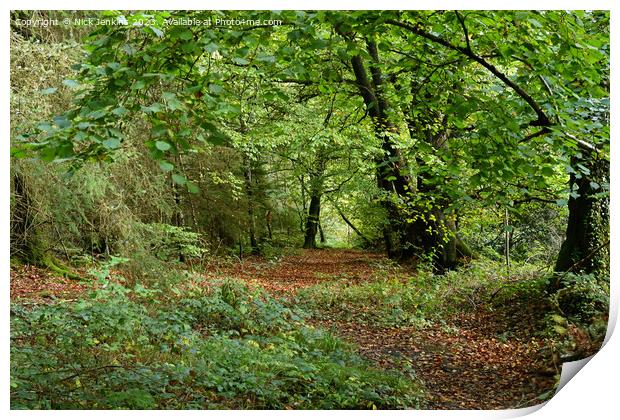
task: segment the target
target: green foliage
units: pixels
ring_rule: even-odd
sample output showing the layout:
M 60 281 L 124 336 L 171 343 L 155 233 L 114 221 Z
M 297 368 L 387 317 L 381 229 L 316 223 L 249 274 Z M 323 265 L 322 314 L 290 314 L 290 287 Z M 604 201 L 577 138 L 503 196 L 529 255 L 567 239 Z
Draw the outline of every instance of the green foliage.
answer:
M 92 15 L 116 20 L 118 25 L 99 25 L 87 38 L 85 29 L 11 27 L 11 169 L 22 176 L 28 199 L 22 201 L 38 260 L 107 261 L 93 274 L 102 287 L 87 300 L 28 309 L 16 303 L 12 310 L 12 403 L 15 408 L 392 408 L 418 406 L 419 385 L 399 373 L 373 370 L 335 337 L 306 325 L 300 312 L 262 293 L 228 281 L 213 287 L 191 289 L 205 280 L 188 270 L 195 259 L 222 254 L 240 258 L 251 249 L 273 262 L 303 235 L 310 195 L 322 195 L 321 223 L 330 246 L 356 245 L 350 224 L 357 226 L 370 247 L 387 237 L 424 251 L 418 261 L 428 261 L 451 236 L 441 233 L 436 245 L 412 244 L 453 228 L 484 257 L 459 270 L 436 276 L 423 266 L 415 276 L 403 276 L 387 268 L 369 283 L 347 284 L 347 279 L 303 289 L 297 303 L 314 316 L 381 325 L 422 327 L 456 311 L 511 304 L 520 299 L 542 302 L 546 276 L 542 267 L 553 259 L 564 236 L 568 200 L 584 193 L 567 184 L 568 177 L 586 180 L 591 197 L 607 196 L 610 184 L 605 176 L 591 178 L 584 154 L 609 159 L 609 11 L 294 11 L 244 11 L 244 19 L 279 19 L 285 26 L 258 25 L 247 31 L 213 26 L 170 25 L 165 19 L 211 20 L 224 14 L 216 11 L 98 11 Z M 565 316 L 552 320 L 557 334 L 577 322 L 599 330 L 608 303 L 608 284 L 587 276 L 564 276 L 565 287 L 553 298 Z M 81 17 L 83 12 L 15 11 L 11 17 Z M 507 232 L 514 264 L 509 270 L 502 263 Z M 372 80 L 367 89 L 359 84 L 357 62 Z M 608 213 L 598 212 L 601 219 L 584 221 L 606 226 Z M 13 185 L 12 216 L 19 198 Z M 115 274 L 118 268 L 128 271 L 127 279 Z
M 375 276 L 374 280 L 367 283 L 350 285 L 343 281 L 325 283 L 300 290 L 298 295 L 299 305 L 320 318 L 332 318 L 384 326 L 396 326 L 411 325 L 422 327 L 433 321 L 437 321 L 458 311 L 473 310 L 479 306 L 510 305 L 517 299 L 536 301 L 543 298 L 546 279 L 537 266 L 523 264 L 514 266 L 509 280 L 504 273 L 505 269 L 500 262 L 483 259 L 477 259 L 467 266 L 440 276 L 432 274 L 431 268 L 421 268 L 414 277 L 396 276 L 385 271 Z
M 558 307 L 564 315 L 574 320 L 583 324 L 587 324 L 595 318 L 607 315 L 609 308 L 609 278 L 602 278 L 594 274 L 577 274 L 569 272 L 562 275 L 560 290 L 555 294 L 554 299 Z
M 273 241 L 264 241 L 259 244 L 258 249 L 259 254 L 269 261 L 276 261 L 280 259 L 285 253 L 286 248 L 284 244 L 279 245 L 281 246 L 274 245 Z
M 344 285 L 339 282 L 332 282 L 303 289 L 299 294 L 299 304 L 320 318 L 334 318 L 349 321 L 355 320 L 357 322 L 382 325 L 425 325 L 424 313 L 419 312 L 419 308 L 423 303 L 423 299 L 420 294 L 421 290 L 415 285 L 415 279 L 405 282 L 394 279 L 386 279 L 359 285 Z
M 567 272 L 562 275 L 561 282 L 561 288 L 548 298 L 552 304 L 553 311 L 547 315 L 545 328 L 539 333 L 548 339 L 549 347 L 556 355 L 575 357 L 579 359 L 590 356 L 600 349 L 607 332 L 609 313 L 609 277 L 592 274 L 584 274 Z
M 523 261 L 529 263 L 536 263 L 553 264 L 558 253 L 565 234 L 566 227 L 567 209 L 552 203 L 544 203 L 530 202 L 508 207 L 509 214 L 508 227 L 505 226 L 505 209 L 499 208 L 480 208 L 478 204 L 472 205 L 460 214 L 459 234 L 463 241 L 485 257 L 499 261 L 505 257 L 505 237 L 508 228 L 510 244 L 510 260 Z
M 216 408 L 414 408 L 420 405 L 421 390 L 415 380 L 396 373 L 372 369 L 339 340 L 323 331 L 307 326 L 300 315 L 260 291 L 252 291 L 237 283 L 227 282 L 209 289 L 193 289 L 183 298 L 168 298 L 160 292 L 137 285 L 131 290 L 112 282 L 108 282 L 90 298 L 71 304 L 59 304 L 28 309 L 18 304 L 12 305 L 11 334 L 11 404 L 13 408 L 66 409 L 74 408 L 181 409 Z M 107 277 L 105 269 L 99 277 Z
M 256 241 L 245 237 L 251 229 L 261 238 L 266 230 L 261 215 L 273 210 L 273 224 L 291 236 L 291 213 L 297 213 L 303 226 L 310 189 L 336 195 L 333 206 L 324 201 L 322 216 L 332 227 L 332 241 L 343 243 L 348 230 L 335 210 L 337 204 L 371 241 L 383 237 L 383 227 L 426 219 L 417 214 L 439 209 L 448 216 L 471 211 L 468 217 L 478 221 L 481 207 L 517 208 L 519 203 L 555 201 L 565 208 L 570 191 L 565 185 L 567 173 L 588 175 L 570 159 L 584 152 L 579 139 L 589 139 L 606 160 L 609 138 L 609 13 L 596 11 L 492 11 L 435 13 L 431 11 L 358 11 L 350 14 L 337 11 L 247 11 L 243 18 L 283 20 L 288 25 L 256 27 L 251 31 L 229 31 L 210 26 L 170 26 L 166 19 L 214 19 L 218 11 L 103 11 L 96 14 L 117 21 L 118 25 L 102 25 L 80 43 L 73 57 L 64 44 L 26 42 L 22 28 L 13 30 L 12 66 L 18 95 L 12 96 L 12 109 L 25 110 L 29 118 L 18 116 L 12 141 L 13 157 L 26 157 L 35 149 L 40 160 L 64 163 L 70 172 L 87 162 L 124 162 L 123 169 L 135 167 L 152 182 L 139 181 L 128 174 L 113 184 L 130 190 L 123 202 L 140 223 L 171 223 L 173 216 L 191 220 L 192 230 L 208 232 L 209 243 L 227 246 Z M 514 257 L 531 260 L 531 236 L 536 236 L 536 259 L 547 257 L 557 248 L 557 222 L 545 230 L 543 219 L 563 220 L 565 214 L 548 209 L 538 218 L 534 206 L 514 211 Z M 387 143 L 366 116 L 372 105 L 343 87 L 343 81 L 354 78 L 351 65 L 353 57 L 385 76 L 379 100 L 389 104 L 383 117 L 390 127 Z M 411 181 L 408 193 L 378 190 L 375 177 L 402 157 L 398 170 Z M 128 242 L 119 232 L 93 232 L 81 247 L 109 253 L 121 250 L 112 242 Z M 499 247 L 488 228 L 480 248 L 490 258 Z M 56 55 L 51 72 L 44 58 L 35 65 L 26 61 L 29 56 L 45 57 L 48 52 Z M 376 55 L 370 53 L 364 40 L 375 40 Z M 462 45 L 464 27 L 469 28 L 468 49 Z M 84 222 L 75 224 L 81 236 L 86 236 Z M 608 191 L 606 183 L 594 182 L 593 188 Z M 398 216 L 380 204 L 397 205 Z M 154 201 L 144 212 L 137 211 L 147 201 Z M 29 74 L 46 75 L 33 83 Z M 147 19 L 151 25 L 132 25 Z M 392 173 L 385 181 L 398 181 Z
M 152 223 L 150 224 L 142 224 L 143 233 L 142 234 L 146 241 L 145 245 L 154 256 L 164 261 L 174 261 L 200 258 L 206 252 L 199 234 L 191 231 L 187 228 L 164 224 Z

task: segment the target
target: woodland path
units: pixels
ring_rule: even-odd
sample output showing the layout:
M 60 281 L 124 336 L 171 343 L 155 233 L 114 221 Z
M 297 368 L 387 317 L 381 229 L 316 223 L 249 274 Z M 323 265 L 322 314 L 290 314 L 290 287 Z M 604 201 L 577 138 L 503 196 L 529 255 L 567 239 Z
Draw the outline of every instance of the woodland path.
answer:
M 536 326 L 542 315 L 540 310 L 526 302 L 515 302 L 492 311 L 481 304 L 475 312 L 465 312 L 426 327 L 379 327 L 355 322 L 309 320 L 312 324 L 329 329 L 336 335 L 357 345 L 361 355 L 380 367 L 399 369 L 409 366 L 425 384 L 429 409 L 494 409 L 526 407 L 540 403 L 538 396 L 553 389 L 555 381 L 553 363 L 542 355 L 542 340 L 535 337 Z M 382 254 L 350 250 L 323 249 L 319 250 L 304 250 L 298 255 L 285 256 L 275 263 L 258 257 L 250 257 L 232 265 L 208 266 L 205 273 L 206 278 L 236 277 L 250 284 L 260 285 L 276 296 L 291 297 L 302 288 L 321 283 L 339 281 L 354 284 L 373 280 L 376 270 L 387 262 Z M 11 270 L 11 297 L 42 302 L 58 298 L 71 299 L 87 291 L 86 287 L 31 266 L 25 266 L 17 270 Z M 415 276 L 401 268 L 395 268 L 394 275 Z
M 426 385 L 429 409 L 496 409 L 525 407 L 540 403 L 539 396 L 553 389 L 555 383 L 551 361 L 542 356 L 542 341 L 534 337 L 540 311 L 524 302 L 516 302 L 509 307 L 492 312 L 482 307 L 475 312 L 466 312 L 424 328 L 410 327 L 379 328 L 369 325 L 352 322 L 310 320 L 315 324 L 331 330 L 337 335 L 357 345 L 362 356 L 382 367 L 399 369 L 408 364 Z M 286 256 L 276 263 L 268 263 L 259 258 L 251 258 L 224 269 L 216 270 L 210 274 L 217 277 L 223 274 L 242 279 L 251 284 L 258 284 L 277 295 L 290 295 L 304 287 L 330 281 L 345 281 L 350 284 L 372 281 L 375 270 L 385 257 L 381 254 L 350 250 L 323 249 L 319 250 L 305 250 L 299 255 Z

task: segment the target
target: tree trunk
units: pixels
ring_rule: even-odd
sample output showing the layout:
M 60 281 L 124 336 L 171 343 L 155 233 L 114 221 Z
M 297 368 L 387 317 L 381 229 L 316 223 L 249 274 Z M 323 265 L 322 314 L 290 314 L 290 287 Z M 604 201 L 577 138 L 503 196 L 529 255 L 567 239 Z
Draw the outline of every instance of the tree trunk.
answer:
M 267 232 L 268 230 L 268 236 L 269 240 L 272 240 L 273 239 L 272 230 L 272 214 L 271 210 L 267 210 L 266 213 L 265 217 Z
M 568 202 L 569 214 L 565 240 L 562 245 L 555 266 L 555 272 L 579 272 L 609 275 L 610 260 L 609 249 L 609 194 L 603 194 L 602 186 L 609 183 L 609 161 L 603 158 L 590 156 L 580 160 L 572 158 L 572 166 L 576 167 L 580 164 L 586 168 L 578 179 L 574 174 L 570 174 L 570 185 L 578 194 L 577 198 L 571 195 Z M 556 291 L 560 286 L 558 277 L 550 286 L 550 291 Z
M 320 214 L 321 195 L 317 190 L 313 190 L 311 196 L 310 205 L 308 211 L 308 216 L 306 220 L 305 236 L 303 248 L 308 249 L 312 249 L 316 248 L 316 236 L 318 229 Z
M 410 192 L 410 179 L 401 173 L 401 168 L 405 166 L 405 162 L 399 150 L 394 145 L 391 136 L 397 133 L 398 129 L 389 119 L 387 115 L 388 104 L 382 94 L 382 76 L 377 66 L 372 66 L 372 83 L 368 78 L 366 70 L 360 56 L 355 56 L 350 60 L 359 90 L 373 122 L 376 136 L 381 142 L 383 153 L 376 161 L 377 173 L 377 185 L 387 196 L 381 202 L 387 213 L 387 221 L 383 227 L 385 245 L 388 256 L 394 259 L 406 259 L 414 254 L 413 250 L 409 245 L 409 235 L 404 216 L 394 200 L 390 199 L 388 195 L 394 193 L 405 200 Z M 377 65 L 378 59 L 376 47 L 371 41 L 367 45 L 371 56 Z
M 251 251 L 253 253 L 257 252 L 258 248 L 258 243 L 256 237 L 255 228 L 254 205 L 254 191 L 252 175 L 252 164 L 250 159 L 245 153 L 243 158 L 244 174 L 244 179 L 247 202 L 248 226 L 248 232 Z
M 35 264 L 39 264 L 43 258 L 44 249 L 35 226 L 35 222 L 32 201 L 23 177 L 19 171 L 15 170 L 13 174 L 13 188 L 10 225 L 10 255 L 26 262 Z
M 320 239 L 320 243 L 322 244 L 325 244 L 326 242 L 326 240 L 322 226 L 322 225 L 319 220 L 318 227 Z
M 448 198 L 443 195 L 440 188 L 432 183 L 426 182 L 429 175 L 422 170 L 418 169 L 416 181 L 416 194 L 419 201 L 417 213 L 414 217 L 413 230 L 411 235 L 417 248 L 425 255 L 431 255 L 434 269 L 439 274 L 458 266 L 461 257 L 472 257 L 472 251 L 457 237 L 457 219 L 456 214 L 447 214 L 445 209 L 449 206 Z M 448 149 L 451 133 L 447 126 L 448 117 L 428 108 L 418 99 L 419 87 L 413 82 L 411 88 L 413 98 L 407 111 L 406 120 L 410 136 L 425 142 L 434 149 L 439 151 Z M 427 163 L 417 158 L 418 168 L 425 167 Z M 422 108 L 424 112 L 413 112 Z
M 74 273 L 67 267 L 55 258 L 46 248 L 46 243 L 42 238 L 36 227 L 33 204 L 27 186 L 23 177 L 19 171 L 15 170 L 12 177 L 13 185 L 10 227 L 10 256 L 16 258 L 22 262 L 35 265 L 49 270 L 70 279 L 83 281 L 85 279 Z
M 310 204 L 307 213 L 307 217 L 305 221 L 305 235 L 303 248 L 308 249 L 312 249 L 316 248 L 316 235 L 319 229 L 320 218 L 321 198 L 323 194 L 323 190 L 324 174 L 326 169 L 327 159 L 323 148 L 319 148 L 316 153 L 312 168 L 309 174 L 309 186 Z M 302 185 L 302 192 L 305 188 L 305 185 Z
M 441 207 L 430 210 L 418 209 L 413 212 L 406 206 L 399 206 L 397 202 L 410 203 L 417 188 L 409 176 L 403 175 L 407 165 L 400 151 L 394 144 L 392 140 L 393 135 L 398 133 L 398 127 L 389 119 L 388 112 L 389 106 L 383 90 L 383 76 L 379 67 L 378 49 L 373 41 L 365 41 L 370 59 L 371 80 L 369 80 L 361 56 L 351 57 L 351 63 L 360 95 L 363 99 L 374 124 L 376 137 L 381 141 L 383 154 L 377 161 L 377 182 L 379 189 L 385 193 L 386 197 L 382 202 L 387 214 L 387 222 L 383 228 L 386 251 L 391 259 L 408 259 L 420 251 L 425 254 L 432 252 L 439 272 L 457 265 L 458 249 L 462 252 L 468 251 L 454 234 L 455 226 L 453 220 L 444 216 Z M 353 39 L 351 34 L 347 34 L 335 28 L 341 35 Z M 395 193 L 399 200 L 393 200 L 388 196 Z M 418 222 L 408 222 L 412 218 Z M 429 227 L 434 229 L 428 233 Z

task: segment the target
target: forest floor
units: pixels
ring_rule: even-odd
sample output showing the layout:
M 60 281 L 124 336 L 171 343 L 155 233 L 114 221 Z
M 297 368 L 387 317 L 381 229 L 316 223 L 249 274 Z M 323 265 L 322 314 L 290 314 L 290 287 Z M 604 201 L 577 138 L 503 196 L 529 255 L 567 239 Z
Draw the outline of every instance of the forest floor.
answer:
M 549 398 L 555 385 L 555 369 L 543 350 L 544 342 L 534 334 L 544 316 L 544 309 L 526 301 L 518 300 L 507 306 L 478 305 L 475 310 L 457 311 L 449 317 L 420 326 L 384 326 L 335 317 L 310 318 L 310 323 L 330 330 L 336 335 L 356 345 L 362 356 L 381 368 L 401 369 L 408 365 L 425 385 L 427 393 L 427 409 L 493 409 L 516 408 L 534 405 L 543 402 L 538 398 L 546 393 Z M 304 250 L 298 255 L 287 255 L 275 262 L 252 256 L 234 264 L 206 266 L 205 279 L 233 277 L 264 288 L 274 295 L 293 301 L 301 289 L 331 282 L 346 282 L 347 286 L 376 281 L 379 267 L 388 263 L 381 254 L 350 250 L 325 249 L 312 251 Z M 11 271 L 11 300 L 18 298 L 42 303 L 51 298 L 72 299 L 84 293 L 89 288 L 30 266 L 25 266 Z M 391 273 L 402 278 L 416 276 L 412 269 L 393 267 Z
M 539 397 L 546 393 L 548 397 L 555 385 L 553 362 L 543 355 L 544 342 L 533 336 L 544 315 L 544 309 L 530 302 L 517 301 L 494 309 L 487 305 L 479 305 L 475 311 L 463 311 L 442 322 L 434 322 L 428 327 L 378 327 L 371 324 L 332 319 L 310 320 L 316 325 L 327 329 L 358 346 L 360 354 L 383 368 L 397 368 L 408 364 L 425 384 L 429 409 L 497 409 L 527 407 L 542 402 Z M 215 270 L 207 275 L 218 277 L 223 274 L 262 286 L 274 294 L 291 297 L 303 288 L 328 282 L 345 281 L 348 285 L 373 281 L 378 266 L 387 259 L 381 254 L 353 250 L 323 249 L 319 250 L 305 250 L 299 255 L 286 256 L 276 263 L 269 263 L 260 258 L 250 258 L 226 268 Z M 397 276 L 415 275 L 400 267 L 396 272 Z

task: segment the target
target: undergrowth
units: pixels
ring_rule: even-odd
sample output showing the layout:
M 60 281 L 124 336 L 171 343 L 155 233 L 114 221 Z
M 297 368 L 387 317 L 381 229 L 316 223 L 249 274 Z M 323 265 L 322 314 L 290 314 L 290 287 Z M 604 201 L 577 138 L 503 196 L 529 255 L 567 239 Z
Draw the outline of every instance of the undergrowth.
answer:
M 473 261 L 467 266 L 440 276 L 432 274 L 430 269 L 422 268 L 414 275 L 405 276 L 387 268 L 378 270 L 373 281 L 354 285 L 337 281 L 319 284 L 299 291 L 297 303 L 320 319 L 330 318 L 384 326 L 403 326 L 408 325 L 423 326 L 460 311 L 473 310 L 481 306 L 495 307 L 517 299 L 526 300 L 542 294 L 546 283 L 545 276 L 537 266 L 524 264 L 514 267 L 509 277 L 500 263 L 483 259 Z
M 307 325 L 301 315 L 258 289 L 251 289 L 232 281 L 224 281 L 206 288 L 195 287 L 162 291 L 137 285 L 129 289 L 114 281 L 108 281 L 111 272 L 107 266 L 97 276 L 101 285 L 97 291 L 74 303 L 59 303 L 31 308 L 14 302 L 11 307 L 11 407 L 15 409 L 148 409 L 249 408 L 255 409 L 315 408 L 416 408 L 421 406 L 422 389 L 415 379 L 402 373 L 375 369 L 360 358 L 350 346 L 326 332 Z

